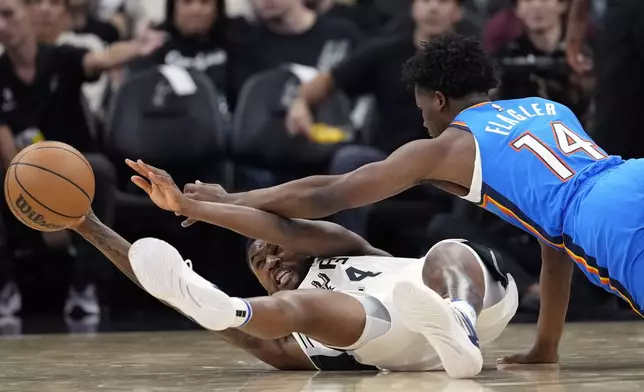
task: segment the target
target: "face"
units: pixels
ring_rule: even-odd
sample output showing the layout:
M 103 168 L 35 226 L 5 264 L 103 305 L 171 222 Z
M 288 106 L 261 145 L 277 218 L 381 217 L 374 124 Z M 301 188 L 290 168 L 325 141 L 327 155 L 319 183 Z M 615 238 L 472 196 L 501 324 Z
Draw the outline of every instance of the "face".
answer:
M 458 0 L 415 0 L 412 7 L 412 17 L 417 28 L 424 37 L 433 37 L 450 30 L 461 20 L 461 9 Z
M 63 29 L 67 14 L 67 6 L 64 0 L 31 0 L 29 3 L 29 9 L 33 25 L 39 40 L 46 41 L 57 38 L 58 35 Z
M 253 9 L 258 17 L 262 20 L 267 21 L 276 20 L 280 19 L 298 4 L 302 2 L 302 0 L 252 0 Z
M 31 24 L 28 11 L 21 0 L 0 0 L 0 44 L 9 48 L 14 48 L 20 45 L 27 36 L 31 28 Z
M 523 23 L 528 31 L 539 33 L 547 31 L 561 23 L 562 16 L 566 9 L 566 3 L 561 0 L 518 0 L 517 4 L 516 13 Z
M 248 251 L 248 259 L 250 267 L 262 286 L 271 294 L 284 290 L 292 290 L 297 288 L 307 273 L 311 265 L 309 256 L 302 255 L 291 252 L 275 245 L 269 244 L 260 240 L 256 240 L 250 247 Z
M 70 10 L 74 12 L 85 12 L 85 13 L 89 12 L 89 0 L 68 0 Z
M 175 0 L 175 7 L 174 24 L 181 34 L 188 36 L 197 36 L 206 34 L 210 31 L 218 16 L 217 4 L 217 0 Z
M 421 111 L 425 127 L 428 129 L 428 133 L 434 138 L 440 136 L 453 120 L 449 112 L 447 105 L 447 101 L 444 95 L 440 92 L 428 92 L 416 86 L 415 91 L 415 95 L 416 103 Z

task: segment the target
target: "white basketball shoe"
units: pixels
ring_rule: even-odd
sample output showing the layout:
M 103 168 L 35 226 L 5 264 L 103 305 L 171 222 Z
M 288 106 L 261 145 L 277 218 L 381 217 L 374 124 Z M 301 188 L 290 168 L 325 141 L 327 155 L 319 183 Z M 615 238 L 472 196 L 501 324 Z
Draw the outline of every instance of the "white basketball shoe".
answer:
M 217 331 L 225 330 L 233 324 L 235 316 L 235 310 L 230 297 L 211 283 L 192 270 L 192 266 L 189 260 L 184 261 L 177 249 L 166 242 L 155 238 L 146 238 L 136 241 L 131 247 L 128 255 L 133 270 L 142 287 L 152 295 L 183 313 L 208 330 Z
M 483 360 L 478 341 L 475 328 L 470 318 L 457 308 L 450 306 L 450 302 L 424 285 L 406 281 L 401 281 L 395 285 L 393 292 L 393 300 L 401 316 L 401 321 L 412 331 L 423 334 L 436 351 L 442 362 L 444 370 L 451 378 L 467 378 L 476 376 L 482 370 Z

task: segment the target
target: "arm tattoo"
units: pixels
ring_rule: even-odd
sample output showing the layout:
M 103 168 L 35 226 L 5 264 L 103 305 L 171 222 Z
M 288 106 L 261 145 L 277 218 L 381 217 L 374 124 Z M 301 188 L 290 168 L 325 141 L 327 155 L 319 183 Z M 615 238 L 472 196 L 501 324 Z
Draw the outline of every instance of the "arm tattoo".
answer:
M 136 284 L 141 286 L 138 281 L 133 271 L 128 258 L 128 254 L 131 244 L 101 222 L 92 214 L 86 217 L 84 224 L 76 230 L 83 238 L 89 242 L 105 255 L 119 270 Z

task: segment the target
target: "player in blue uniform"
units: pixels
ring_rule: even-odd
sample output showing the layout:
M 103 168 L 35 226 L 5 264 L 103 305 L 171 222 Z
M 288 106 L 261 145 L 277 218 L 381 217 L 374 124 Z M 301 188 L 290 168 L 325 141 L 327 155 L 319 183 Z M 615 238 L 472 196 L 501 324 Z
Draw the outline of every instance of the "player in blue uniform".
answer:
M 502 363 L 549 363 L 558 361 L 557 351 L 565 320 L 574 261 L 594 283 L 623 298 L 640 314 L 644 305 L 644 173 L 644 160 L 623 161 L 620 157 L 608 155 L 589 138 L 575 116 L 567 107 L 548 100 L 537 98 L 490 102 L 488 91 L 497 85 L 492 63 L 476 39 L 448 34 L 429 41 L 423 50 L 410 59 L 403 68 L 403 77 L 415 88 L 416 100 L 432 139 L 413 141 L 394 152 L 384 161 L 368 165 L 348 174 L 337 176 L 314 176 L 271 188 L 230 195 L 220 188 L 213 200 L 258 208 L 288 217 L 319 218 L 343 210 L 370 204 L 392 196 L 421 182 L 428 182 L 479 205 L 536 236 L 542 244 L 542 267 L 540 283 L 542 298 L 536 343 L 528 352 L 502 359 Z

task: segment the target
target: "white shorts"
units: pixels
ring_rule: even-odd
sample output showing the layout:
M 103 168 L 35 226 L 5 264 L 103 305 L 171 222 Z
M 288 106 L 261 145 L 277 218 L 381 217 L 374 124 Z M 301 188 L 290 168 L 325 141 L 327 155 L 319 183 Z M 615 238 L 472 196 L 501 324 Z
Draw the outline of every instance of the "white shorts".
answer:
M 422 371 L 442 369 L 441 361 L 433 348 L 423 335 L 410 331 L 402 322 L 396 312 L 392 297 L 393 289 L 396 283 L 402 280 L 422 283 L 422 273 L 425 257 L 384 281 L 379 281 L 377 287 L 367 287 L 364 292 L 344 292 L 355 297 L 363 304 L 367 317 L 365 328 L 361 338 L 351 347 L 340 348 L 354 356 L 359 363 L 393 371 Z M 482 247 L 473 248 L 466 241 L 456 240 L 446 240 L 460 244 L 470 250 L 482 267 L 485 277 L 486 286 L 483 309 L 477 320 L 476 328 L 481 346 L 487 344 L 498 338 L 514 315 L 518 307 L 518 290 L 513 278 L 498 270 L 491 273 L 489 263 L 495 264 L 495 252 Z M 493 278 L 493 275 L 504 277 L 503 281 Z M 486 258 L 487 266 L 482 257 Z M 491 254 L 484 254 L 487 250 Z M 428 253 L 432 253 L 433 247 Z

